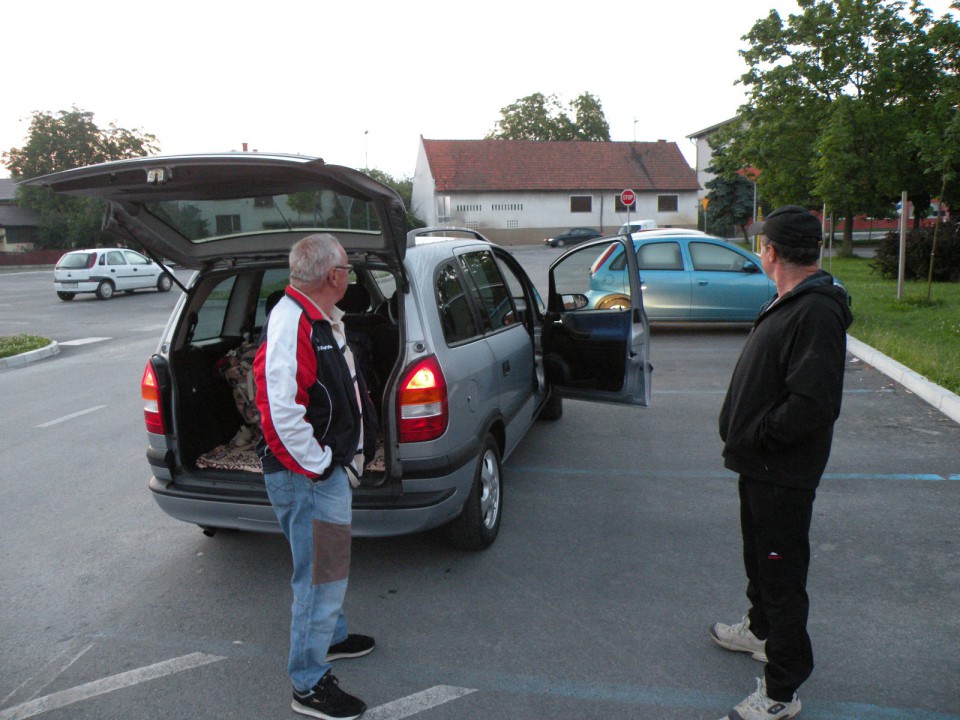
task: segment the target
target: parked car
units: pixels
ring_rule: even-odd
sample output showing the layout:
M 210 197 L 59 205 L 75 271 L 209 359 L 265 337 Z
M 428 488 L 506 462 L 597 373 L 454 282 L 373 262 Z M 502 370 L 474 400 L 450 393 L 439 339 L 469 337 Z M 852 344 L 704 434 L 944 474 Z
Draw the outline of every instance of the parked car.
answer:
M 172 278 L 166 270 L 149 258 L 135 251 L 122 248 L 95 248 L 68 252 L 62 256 L 54 267 L 54 284 L 56 293 L 61 300 L 70 301 L 79 293 L 93 293 L 101 300 L 110 299 L 117 290 L 131 293 L 136 290 L 154 288 L 161 292 L 168 292 L 172 286 Z
M 602 236 L 602 233 L 592 228 L 584 227 L 574 227 L 556 236 L 544 239 L 544 243 L 553 247 L 561 247 L 580 243 L 597 238 Z
M 758 256 L 718 238 L 693 231 L 681 235 L 674 230 L 645 232 L 633 236 L 633 244 L 641 281 L 645 308 L 650 321 L 751 322 L 758 316 L 760 310 L 776 293 L 775 284 L 764 272 Z M 587 299 L 588 306 L 604 309 L 624 305 L 630 296 L 620 292 L 627 281 L 628 268 L 624 251 L 612 246 L 594 267 Z
M 617 235 L 627 235 L 644 230 L 649 230 L 657 228 L 657 222 L 652 219 L 640 219 L 624 223 L 619 229 Z
M 610 248 L 630 249 L 625 237 L 575 247 L 553 262 L 546 305 L 522 268 L 509 253 L 470 230 L 424 229 L 406 233 L 406 211 L 397 193 L 360 172 L 303 156 L 236 154 L 128 159 L 27 180 L 28 184 L 106 200 L 105 229 L 134 238 L 151 252 L 195 272 L 145 368 L 142 383 L 152 494 L 166 513 L 213 533 L 219 528 L 279 532 L 251 446 L 259 431 L 248 370 L 269 307 L 288 282 L 287 252 L 295 241 L 318 230 L 334 234 L 347 251 L 352 270 L 351 287 L 341 302 L 348 336 L 377 408 L 382 444 L 354 493 L 353 532 L 358 535 L 397 535 L 443 526 L 455 546 L 481 550 L 496 539 L 504 507 L 502 464 L 537 418 L 559 418 L 563 397 L 638 405 L 648 405 L 650 392 L 649 338 L 634 253 L 626 252 L 625 307 L 603 311 L 574 307 L 571 298 L 588 292 L 591 266 Z

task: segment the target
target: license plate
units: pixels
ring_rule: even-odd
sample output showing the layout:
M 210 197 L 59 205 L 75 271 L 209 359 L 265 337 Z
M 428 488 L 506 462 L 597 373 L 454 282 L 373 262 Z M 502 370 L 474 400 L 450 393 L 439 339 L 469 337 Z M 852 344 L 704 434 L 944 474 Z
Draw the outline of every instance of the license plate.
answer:
M 66 288 L 70 288 L 74 289 L 78 287 L 78 283 L 76 282 L 64 282 L 60 284 Z

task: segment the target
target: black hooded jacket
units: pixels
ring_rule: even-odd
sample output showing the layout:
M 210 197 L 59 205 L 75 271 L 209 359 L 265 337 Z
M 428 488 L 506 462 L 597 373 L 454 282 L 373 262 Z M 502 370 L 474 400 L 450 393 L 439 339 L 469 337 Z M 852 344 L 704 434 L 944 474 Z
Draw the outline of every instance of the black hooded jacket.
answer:
M 724 444 L 723 454 L 727 468 L 758 481 L 794 488 L 816 489 L 829 457 L 834 424 L 840 413 L 846 350 L 846 331 L 853 320 L 846 291 L 834 283 L 831 274 L 819 270 L 764 308 L 750 333 L 732 376 L 719 418 L 719 431 Z

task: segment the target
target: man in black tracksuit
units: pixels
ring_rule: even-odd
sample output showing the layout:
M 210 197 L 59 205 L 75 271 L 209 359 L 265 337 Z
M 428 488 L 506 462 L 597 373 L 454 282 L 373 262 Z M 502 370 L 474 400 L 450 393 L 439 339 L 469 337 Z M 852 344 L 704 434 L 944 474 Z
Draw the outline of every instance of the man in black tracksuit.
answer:
M 777 295 L 760 313 L 734 370 L 718 421 L 726 467 L 738 473 L 744 560 L 750 609 L 742 622 L 732 625 L 718 623 L 711 628 L 712 639 L 727 649 L 751 653 L 754 658 L 767 663 L 756 690 L 726 716 L 732 720 L 781 720 L 796 717 L 801 707 L 796 691 L 813 670 L 812 648 L 806 628 L 809 603 L 805 587 L 810 556 L 809 530 L 815 493 L 831 449 L 833 426 L 840 413 L 846 350 L 846 331 L 852 322 L 847 293 L 829 274 L 817 268 L 821 235 L 819 220 L 801 207 L 786 206 L 773 211 L 762 225 L 761 263 L 777 286 Z

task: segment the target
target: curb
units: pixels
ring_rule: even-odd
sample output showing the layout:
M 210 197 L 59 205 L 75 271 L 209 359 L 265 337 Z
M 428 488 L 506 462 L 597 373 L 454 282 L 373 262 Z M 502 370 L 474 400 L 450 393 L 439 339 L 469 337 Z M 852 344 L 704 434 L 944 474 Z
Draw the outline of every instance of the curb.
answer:
M 57 355 L 60 351 L 59 345 L 56 341 L 52 341 L 49 345 L 39 349 L 4 358 L 0 358 L 0 372 L 24 366 L 27 364 Z
M 944 388 L 928 380 L 909 368 L 883 354 L 862 342 L 848 335 L 847 340 L 847 348 L 849 352 L 894 380 L 956 422 L 960 423 L 960 397 Z

